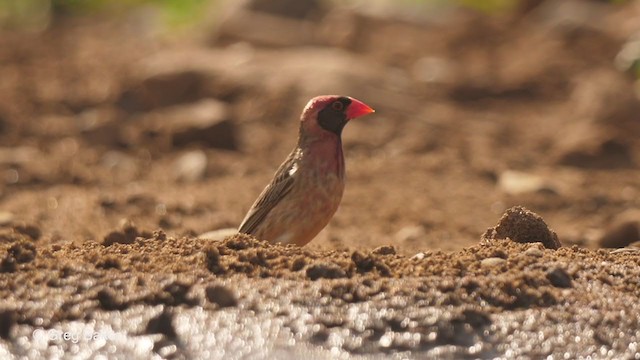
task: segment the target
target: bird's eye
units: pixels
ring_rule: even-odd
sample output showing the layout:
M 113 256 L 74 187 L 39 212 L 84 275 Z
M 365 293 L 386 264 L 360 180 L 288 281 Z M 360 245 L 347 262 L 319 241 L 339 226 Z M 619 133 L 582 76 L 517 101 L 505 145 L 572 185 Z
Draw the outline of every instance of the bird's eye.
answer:
M 337 111 L 342 111 L 344 109 L 344 105 L 343 103 L 339 101 L 336 101 L 332 103 L 332 108 Z

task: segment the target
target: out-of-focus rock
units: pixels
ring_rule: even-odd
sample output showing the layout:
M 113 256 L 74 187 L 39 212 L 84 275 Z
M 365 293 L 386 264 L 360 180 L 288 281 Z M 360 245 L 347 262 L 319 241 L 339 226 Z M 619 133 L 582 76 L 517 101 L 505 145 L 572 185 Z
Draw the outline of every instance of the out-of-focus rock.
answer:
M 119 226 L 119 230 L 115 230 L 108 233 L 104 238 L 101 244 L 105 246 L 110 246 L 116 243 L 125 244 L 131 244 L 135 241 L 137 237 L 151 238 L 154 235 L 150 232 L 146 231 L 140 231 L 136 226 L 131 220 L 125 218 L 120 221 Z
M 507 260 L 504 259 L 499 257 L 490 257 L 488 258 L 482 259 L 480 263 L 482 267 L 496 267 L 505 264 Z
M 414 242 L 418 241 L 422 239 L 426 236 L 426 232 L 423 226 L 417 225 L 415 226 L 407 226 L 400 229 L 394 236 L 395 242 L 399 243 L 406 242 Z
M 78 127 L 75 120 L 72 116 L 57 115 L 53 114 L 43 116 L 37 120 L 38 126 L 33 128 L 32 131 L 37 135 L 46 138 L 57 138 L 71 136 L 78 132 Z
M 258 46 L 281 47 L 308 46 L 316 43 L 316 22 L 325 15 L 326 10 L 322 1 L 316 0 L 246 0 L 242 1 L 228 1 L 220 11 L 223 16 L 217 16 L 211 21 L 216 23 L 212 36 L 211 42 L 217 44 L 229 44 L 237 42 L 247 42 Z
M 252 76 L 252 72 L 246 68 L 252 63 L 254 51 L 249 44 L 231 46 L 224 49 L 187 49 L 179 51 L 169 50 L 158 53 L 132 65 L 130 80 L 124 84 L 117 102 L 120 108 L 130 112 L 145 112 L 166 107 L 192 102 L 208 97 L 228 100 L 236 97 L 244 87 L 255 86 L 258 78 Z
M 42 232 L 38 226 L 32 224 L 26 223 L 22 223 L 20 224 L 16 224 L 13 228 L 16 232 L 27 236 L 33 240 L 37 240 L 41 238 Z
M 541 242 L 546 248 L 553 249 L 558 249 L 561 245 L 555 232 L 551 230 L 540 216 L 520 206 L 516 206 L 507 210 L 500 220 L 497 226 L 488 229 L 482 236 L 482 241 L 487 242 L 509 239 L 521 243 L 530 243 Z
M 272 14 L 278 16 L 299 19 L 303 18 L 316 19 L 322 16 L 326 11 L 325 2 L 321 0 L 245 0 L 246 6 L 249 10 Z
M 508 170 L 502 173 L 501 173 L 498 179 L 498 185 L 501 190 L 508 194 L 516 195 L 518 194 L 536 192 L 548 192 L 555 193 L 556 191 L 552 185 L 544 177 L 523 172 Z
M 217 304 L 221 308 L 237 306 L 238 302 L 237 297 L 233 291 L 227 287 L 222 285 L 211 285 L 213 286 L 208 286 L 205 290 L 206 297 L 209 302 Z
M 637 135 L 640 131 L 640 123 L 637 118 L 640 111 L 640 101 L 635 95 L 633 82 L 622 74 L 611 69 L 601 69 L 577 78 L 570 100 L 572 105 L 567 124 L 558 134 L 556 141 L 555 160 L 556 164 L 588 168 L 623 168 L 634 167 L 638 161 L 634 157 L 633 145 L 637 140 Z
M 581 76 L 577 78 L 570 100 L 574 106 L 573 113 L 576 118 L 604 126 L 608 129 L 616 131 L 616 135 L 623 137 L 634 136 L 638 133 L 628 134 L 628 131 L 640 131 L 638 116 L 640 112 L 640 101 L 635 93 L 633 80 L 618 71 L 605 68 L 589 72 L 587 76 Z
M 616 224 L 607 230 L 598 241 L 599 247 L 606 248 L 621 248 L 640 240 L 640 223 L 637 221 L 629 221 Z
M 238 149 L 237 130 L 235 124 L 230 118 L 226 103 L 211 99 L 207 99 L 195 103 L 158 110 L 143 116 L 143 121 L 148 129 L 153 129 L 160 134 L 161 140 L 166 141 L 173 147 L 183 147 L 198 144 L 214 148 L 233 150 Z
M 310 21 L 284 18 L 268 14 L 249 11 L 240 11 L 230 14 L 222 20 L 219 27 L 215 33 L 212 43 L 219 45 L 229 44 L 236 42 L 247 42 L 255 45 L 273 47 L 292 47 L 310 45 L 316 43 L 314 30 L 316 26 Z
M 544 256 L 544 253 L 542 249 L 531 247 L 524 252 L 525 255 L 533 257 L 540 257 Z
M 568 136 L 566 142 L 560 145 L 556 157 L 556 164 L 563 165 L 586 168 L 627 168 L 634 167 L 636 163 L 632 153 L 631 145 L 627 142 L 616 138 L 603 136 L 599 134 L 592 134 L 592 137 L 574 137 Z
M 236 235 L 238 232 L 236 228 L 226 228 L 222 229 L 216 230 L 211 231 L 198 235 L 198 239 L 204 239 L 216 241 L 221 241 L 230 236 Z
M 450 31 L 441 24 L 448 23 L 456 23 L 459 19 L 455 19 L 456 14 L 451 11 L 451 7 L 443 6 L 435 6 L 423 11 L 414 11 L 408 15 L 401 10 L 411 6 L 376 6 L 370 1 L 366 1 L 357 6 L 336 6 L 323 18 L 317 32 L 318 41 L 326 45 L 338 47 L 361 53 L 366 53 L 368 58 L 374 58 L 396 66 L 409 66 L 422 57 L 441 56 L 450 44 L 450 34 L 443 36 L 443 32 Z M 429 46 L 420 46 L 427 43 Z
M 571 26 L 575 27 L 582 26 L 596 26 L 602 18 L 604 13 L 611 13 L 613 9 L 605 4 L 597 2 L 587 2 L 579 0 L 566 0 L 561 2 L 553 1 L 545 1 L 532 12 L 532 16 L 539 22 L 548 26 L 556 27 L 559 26 Z
M 174 163 L 175 178 L 180 181 L 193 182 L 197 181 L 203 178 L 206 172 L 207 166 L 207 156 L 203 151 L 195 150 L 186 153 L 180 156 Z
M 0 211 L 0 226 L 5 226 L 9 225 L 14 221 L 15 217 L 16 216 L 12 213 L 7 211 Z
M 455 83 L 455 76 L 456 72 L 453 63 L 444 58 L 435 56 L 425 56 L 416 61 L 411 68 L 411 73 L 415 81 L 422 83 L 435 84 L 442 84 L 446 85 Z
M 203 98 L 214 98 L 234 103 L 234 114 L 239 119 L 269 119 L 276 122 L 299 114 L 299 104 L 318 94 L 337 93 L 363 98 L 374 107 L 384 101 L 390 110 L 402 110 L 419 105 L 415 95 L 404 88 L 400 89 L 381 85 L 394 83 L 396 77 L 383 66 L 362 56 L 339 49 L 323 47 L 286 48 L 275 50 L 264 49 L 257 51 L 250 44 L 242 43 L 222 49 L 191 50 L 183 52 L 169 51 L 158 54 L 136 66 L 137 78 L 142 79 L 187 71 L 198 74 L 203 84 L 194 98 L 179 103 L 193 102 Z M 164 96 L 162 88 L 151 89 L 159 93 L 150 97 Z M 160 101 L 152 101 L 144 109 L 161 108 L 152 104 Z M 161 107 L 168 107 L 167 102 Z
M 636 33 L 624 45 L 620 51 L 616 56 L 615 61 L 616 66 L 620 71 L 634 73 L 634 71 L 640 70 L 640 32 Z
M 372 254 L 385 256 L 386 255 L 394 255 L 396 254 L 396 250 L 394 246 L 390 245 L 382 245 L 372 250 Z
M 134 157 L 120 151 L 107 151 L 101 158 L 102 165 L 109 169 L 112 179 L 118 182 L 132 181 L 138 173 L 139 165 Z
M 22 164 L 37 159 L 41 155 L 37 148 L 27 146 L 21 146 L 15 147 L 0 148 L 0 165 L 17 164 Z
M 553 269 L 546 272 L 546 277 L 553 286 L 561 288 L 568 288 L 572 287 L 572 279 L 565 269 L 557 267 Z
M 154 109 L 193 101 L 203 97 L 202 91 L 205 81 L 205 75 L 191 69 L 177 69 L 174 71 L 164 71 L 153 74 L 148 74 L 137 81 L 133 80 L 130 84 L 126 85 L 117 102 L 120 108 L 130 112 L 147 111 Z
M 101 145 L 109 147 L 122 147 L 127 145 L 123 135 L 123 124 L 119 120 L 118 115 L 113 109 L 92 109 L 81 113 L 78 117 L 78 122 L 83 139 L 90 145 Z
M 1 135 L 6 132 L 8 132 L 9 126 L 8 122 L 6 121 L 4 117 L 0 114 L 0 135 Z
M 636 210 L 628 210 L 618 215 L 614 220 L 610 227 L 607 228 L 597 241 L 599 247 L 606 248 L 622 248 L 640 240 L 640 211 Z
M 310 280 L 314 281 L 322 278 L 327 279 L 336 279 L 348 277 L 346 273 L 339 265 L 329 262 L 320 262 L 308 266 L 306 270 L 306 275 Z

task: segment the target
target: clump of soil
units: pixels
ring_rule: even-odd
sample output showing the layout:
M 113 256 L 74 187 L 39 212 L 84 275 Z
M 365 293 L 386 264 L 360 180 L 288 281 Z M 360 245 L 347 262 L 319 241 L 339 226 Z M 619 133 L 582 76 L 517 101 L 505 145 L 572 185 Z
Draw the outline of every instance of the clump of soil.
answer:
M 482 241 L 505 240 L 512 240 L 521 243 L 530 243 L 541 242 L 546 248 L 553 249 L 557 249 L 561 247 L 557 234 L 551 230 L 540 216 L 520 206 L 516 206 L 506 211 L 496 226 L 487 230 L 482 236 Z
M 109 246 L 116 243 L 125 244 L 130 244 L 134 242 L 138 237 L 150 237 L 151 233 L 147 231 L 142 231 L 137 228 L 134 223 L 126 219 L 120 222 L 120 230 L 111 231 L 105 236 L 102 242 L 102 245 Z M 159 236 L 165 236 L 160 234 L 159 234 Z

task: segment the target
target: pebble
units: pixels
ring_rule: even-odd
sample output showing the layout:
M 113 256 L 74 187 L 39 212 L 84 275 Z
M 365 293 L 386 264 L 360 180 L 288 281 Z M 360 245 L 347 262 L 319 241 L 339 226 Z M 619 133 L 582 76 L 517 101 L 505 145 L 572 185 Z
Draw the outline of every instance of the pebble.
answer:
M 526 193 L 539 192 L 544 191 L 555 192 L 551 184 L 541 176 L 536 175 L 523 172 L 509 170 L 500 174 L 498 181 L 498 185 L 505 193 L 514 195 Z
M 238 305 L 238 301 L 234 292 L 227 287 L 222 285 L 211 285 L 213 286 L 208 286 L 205 290 L 206 297 L 209 302 L 217 304 L 220 308 L 228 307 L 232 307 Z
M 230 236 L 236 235 L 238 232 L 236 228 L 222 228 L 224 229 L 220 229 L 211 231 L 198 235 L 198 239 L 204 239 L 216 241 L 221 241 Z
M 489 257 L 491 258 L 486 258 L 481 261 L 481 266 L 484 267 L 492 267 L 501 265 L 507 262 L 506 261 L 506 260 L 502 258 L 496 257 Z
M 542 250 L 535 248 L 529 248 L 523 253 L 526 255 L 536 257 L 542 257 L 544 254 Z
M 416 226 L 408 226 L 404 227 L 397 232 L 394 237 L 397 242 L 409 242 L 418 240 L 426 235 L 426 232 L 423 226 L 418 225 Z
M 5 226 L 10 225 L 13 221 L 15 217 L 13 213 L 6 211 L 0 211 L 0 226 Z
M 204 178 L 207 167 L 207 156 L 202 150 L 194 150 L 196 151 L 191 151 L 184 154 L 177 159 L 174 165 L 176 179 L 188 182 L 194 182 Z
M 622 220 L 607 229 L 597 242 L 601 248 L 622 248 L 630 244 L 640 240 L 640 221 L 634 220 Z
M 567 271 L 559 267 L 555 268 L 547 272 L 546 276 L 549 281 L 553 286 L 561 288 L 568 288 L 572 287 L 572 281 L 571 277 L 567 272 Z

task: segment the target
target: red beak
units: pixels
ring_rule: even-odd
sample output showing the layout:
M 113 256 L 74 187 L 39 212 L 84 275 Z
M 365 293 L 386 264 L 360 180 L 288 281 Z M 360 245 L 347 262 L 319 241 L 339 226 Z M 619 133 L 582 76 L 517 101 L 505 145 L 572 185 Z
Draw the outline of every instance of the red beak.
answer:
M 360 101 L 352 98 L 350 98 L 352 102 L 347 109 L 346 114 L 347 119 L 352 119 L 369 114 L 375 112 L 372 108 Z

